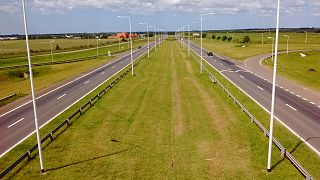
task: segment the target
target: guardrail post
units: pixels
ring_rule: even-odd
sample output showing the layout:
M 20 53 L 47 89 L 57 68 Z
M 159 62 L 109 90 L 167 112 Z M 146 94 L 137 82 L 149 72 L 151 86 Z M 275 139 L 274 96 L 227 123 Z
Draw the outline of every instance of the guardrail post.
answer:
M 50 140 L 53 141 L 54 137 L 53 139 L 53 135 L 51 131 L 50 134 Z
M 264 136 L 267 137 L 267 130 L 266 129 L 262 130 L 264 131 Z
M 306 180 L 311 180 L 311 179 L 309 174 L 306 175 Z
M 30 162 L 31 158 L 31 154 L 30 150 L 27 151 L 28 155 L 28 159 Z
M 70 126 L 70 119 L 69 118 L 65 119 L 67 120 L 67 125 Z
M 252 124 L 254 121 L 254 117 L 252 115 L 251 118 L 250 117 Z
M 79 110 L 81 116 L 82 114 L 83 113 L 81 108 Z
M 89 104 L 90 102 L 90 106 L 92 106 L 92 100 L 90 98 Z
M 286 148 L 283 147 L 281 150 L 281 157 L 284 157 L 285 156 Z

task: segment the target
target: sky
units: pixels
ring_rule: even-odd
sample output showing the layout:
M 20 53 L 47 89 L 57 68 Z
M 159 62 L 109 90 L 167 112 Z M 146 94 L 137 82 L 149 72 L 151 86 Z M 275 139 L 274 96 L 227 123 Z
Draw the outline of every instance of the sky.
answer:
M 151 26 L 155 26 L 165 30 L 174 31 L 190 23 L 190 29 L 196 30 L 200 28 L 200 14 L 207 13 L 215 13 L 212 15 L 203 16 L 203 28 L 212 30 L 229 29 L 260 28 L 275 28 L 276 20 L 276 10 L 277 0 L 25 0 L 29 31 L 30 34 L 70 33 L 77 32 L 106 32 L 129 31 L 129 26 L 128 19 L 116 17 L 118 16 L 130 16 L 131 18 L 133 31 L 146 31 L 146 25 L 140 25 L 139 23 L 147 23 Z M 320 0 L 281 0 L 280 19 L 280 27 L 320 27 Z M 21 0 L 0 0 L 0 34 L 24 34 L 22 7 Z

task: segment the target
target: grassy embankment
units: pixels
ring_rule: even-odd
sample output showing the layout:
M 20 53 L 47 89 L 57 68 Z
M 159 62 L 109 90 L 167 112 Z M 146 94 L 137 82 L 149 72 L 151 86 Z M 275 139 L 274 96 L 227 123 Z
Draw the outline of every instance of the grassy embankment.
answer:
M 280 75 L 284 76 L 288 78 L 296 81 L 306 86 L 319 91 L 320 89 L 320 51 L 313 51 L 311 52 L 303 52 L 306 56 L 307 57 L 303 57 L 299 54 L 301 53 L 296 53 L 282 54 L 278 56 L 277 69 Z M 264 61 L 264 64 L 270 68 L 273 68 L 273 62 L 271 58 L 269 58 Z
M 42 178 L 55 179 L 97 178 L 102 179 L 153 179 L 157 178 L 164 179 L 202 179 L 206 178 L 211 179 L 303 179 L 300 173 L 286 160 L 281 160 L 279 151 L 275 150 L 273 154 L 273 172 L 269 174 L 265 172 L 268 141 L 227 96 L 220 88 L 213 85 L 206 75 L 199 76 L 198 71 L 198 65 L 192 58 L 187 58 L 186 53 L 173 41 L 164 43 L 157 53 L 152 54 L 150 60 L 146 60 L 136 68 L 136 76 L 128 76 L 114 88 L 90 110 L 54 141 L 43 150 L 47 172 L 40 176 L 38 159 L 37 157 L 19 171 L 14 177 L 38 179 Z M 313 167 L 320 167 L 313 163 Z
M 216 53 L 222 55 L 232 58 L 236 60 L 244 60 L 250 57 L 266 53 L 271 53 L 272 43 L 272 39 L 268 39 L 267 36 L 275 37 L 274 33 L 269 34 L 264 32 L 264 44 L 262 44 L 262 35 L 259 33 L 234 33 L 233 35 L 234 41 L 229 41 L 231 42 L 214 39 L 211 40 L 212 33 L 207 33 L 207 37 L 203 39 L 203 47 Z M 284 37 L 285 34 L 290 36 L 289 45 L 289 50 L 309 50 L 320 49 L 320 33 L 308 33 L 308 37 L 307 44 L 305 44 L 305 33 L 280 33 L 279 38 L 279 51 L 283 51 L 286 50 L 287 37 Z M 239 42 L 241 42 L 244 36 L 250 36 L 251 41 L 242 48 L 243 44 Z M 217 36 L 223 36 L 232 37 L 232 33 L 213 33 Z M 195 43 L 200 45 L 200 38 L 196 38 L 194 41 Z

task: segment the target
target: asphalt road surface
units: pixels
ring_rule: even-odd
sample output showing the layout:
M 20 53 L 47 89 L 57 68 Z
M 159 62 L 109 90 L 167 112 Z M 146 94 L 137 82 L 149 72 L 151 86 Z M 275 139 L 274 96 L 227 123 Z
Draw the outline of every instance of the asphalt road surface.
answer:
M 276 89 L 275 112 L 276 117 L 293 133 L 304 140 L 309 147 L 313 149 L 316 153 L 320 155 L 320 107 L 317 106 L 297 96 L 288 90 L 277 84 Z M 271 100 L 272 84 L 267 80 L 257 76 L 236 65 L 232 62 L 215 55 L 211 56 L 207 56 L 207 50 L 203 49 L 203 58 L 218 71 L 219 71 L 226 77 L 267 111 L 270 112 L 271 106 Z M 190 48 L 200 56 L 201 51 L 200 47 L 190 42 Z M 186 41 L 186 48 L 188 43 Z
M 43 126 L 59 115 L 92 91 L 130 63 L 131 61 L 129 52 L 127 54 L 108 64 L 100 67 L 78 78 L 63 85 L 58 88 L 38 97 L 36 101 L 39 126 Z M 30 101 L 1 115 L 0 116 L 0 158 L 11 149 L 35 132 L 34 117 L 32 101 Z M 147 46 L 142 46 L 141 48 L 134 51 L 133 54 L 133 60 L 137 59 L 143 54 L 147 53 Z M 150 49 L 154 48 L 154 42 L 150 43 Z

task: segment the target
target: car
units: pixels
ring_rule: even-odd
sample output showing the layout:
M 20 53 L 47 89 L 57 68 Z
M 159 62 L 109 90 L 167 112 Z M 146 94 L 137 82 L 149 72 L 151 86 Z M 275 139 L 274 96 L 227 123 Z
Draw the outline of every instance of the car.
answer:
M 208 57 L 209 56 L 213 56 L 213 53 L 211 52 L 207 52 Z
M 142 46 L 138 46 L 138 49 L 142 48 L 140 47 Z

